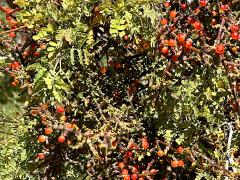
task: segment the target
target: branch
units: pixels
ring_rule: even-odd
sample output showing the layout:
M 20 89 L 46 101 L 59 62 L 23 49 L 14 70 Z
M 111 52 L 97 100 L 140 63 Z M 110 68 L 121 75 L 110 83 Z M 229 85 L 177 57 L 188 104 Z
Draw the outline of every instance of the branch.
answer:
M 232 138 L 233 132 L 231 123 L 228 123 L 229 129 L 229 134 L 227 146 L 227 152 L 226 163 L 225 168 L 227 171 L 230 163 L 229 159 L 230 157 L 230 150 Z M 228 177 L 225 177 L 225 180 L 228 180 Z
M 6 31 L 0 33 L 0 35 L 9 34 L 7 33 L 13 32 L 26 28 L 28 26 L 21 26 L 21 27 L 14 29 L 13 29 Z
M 196 154 L 197 154 L 206 160 L 211 164 L 211 166 L 216 168 L 224 172 L 225 175 L 233 177 L 231 176 L 233 176 L 235 175 L 231 172 L 225 169 L 224 169 L 212 160 L 205 156 L 201 154 L 201 153 L 194 150 L 191 151 Z M 160 140 L 158 140 L 159 143 L 166 146 L 169 146 L 169 148 L 175 152 L 177 152 L 177 149 L 174 148 L 167 143 L 164 142 Z M 186 158 L 192 163 L 197 162 L 194 159 L 187 155 L 186 154 Z M 205 170 L 206 168 L 204 166 L 200 165 L 196 165 L 198 164 L 195 165 L 201 169 Z M 187 154 L 187 152 L 184 153 Z
M 229 76 L 228 77 L 227 75 L 229 84 L 229 85 L 231 89 L 232 93 L 234 97 L 234 99 L 237 105 L 237 110 L 239 118 L 240 116 L 240 103 L 239 105 L 238 100 L 237 93 L 236 92 L 233 84 L 232 81 Z M 225 72 L 227 74 L 228 75 L 228 68 L 223 58 L 224 57 L 220 57 L 220 60 L 223 66 L 224 66 Z
M 225 23 L 225 18 L 222 18 L 221 25 L 220 23 L 220 28 L 218 32 L 217 41 L 216 39 L 215 45 L 220 43 L 222 30 Z

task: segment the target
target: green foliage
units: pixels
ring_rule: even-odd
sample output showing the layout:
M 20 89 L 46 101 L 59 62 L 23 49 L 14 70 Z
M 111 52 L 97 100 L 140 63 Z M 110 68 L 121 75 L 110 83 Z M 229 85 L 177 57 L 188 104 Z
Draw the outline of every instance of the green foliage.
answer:
M 225 161 L 228 132 L 223 129 L 227 121 L 237 124 L 239 117 L 236 111 L 230 106 L 229 100 L 236 98 L 230 90 L 233 79 L 240 78 L 237 73 L 233 74 L 231 79 L 225 65 L 220 63 L 221 58 L 215 55 L 213 50 L 217 33 L 214 28 L 206 27 L 206 31 L 213 34 L 211 38 L 201 38 L 198 32 L 185 22 L 187 17 L 191 15 L 189 11 L 183 12 L 185 18 L 178 23 L 170 20 L 173 30 L 165 29 L 159 24 L 160 18 L 169 16 L 168 10 L 164 10 L 159 1 L 141 0 L 119 0 L 115 1 L 79 0 L 48 1 L 34 0 L 16 0 L 15 2 L 22 10 L 14 13 L 20 25 L 27 27 L 26 31 L 29 35 L 26 47 L 18 52 L 7 49 L 1 53 L 0 64 L 5 69 L 9 66 L 9 62 L 20 61 L 22 67 L 16 70 L 10 66 L 9 74 L 13 73 L 14 78 L 6 78 L 3 72 L 2 75 L 7 81 L 0 85 L 4 90 L 4 96 L 0 97 L 0 101 L 3 106 L 1 110 L 4 118 L 14 121 L 15 128 L 6 128 L 7 133 L 12 131 L 14 138 L 6 142 L 12 135 L 0 137 L 4 141 L 0 152 L 3 157 L 0 161 L 1 176 L 6 179 L 10 178 L 45 178 L 69 179 L 87 175 L 91 178 L 107 178 L 114 176 L 121 178 L 116 163 L 122 159 L 121 148 L 130 147 L 129 142 L 135 142 L 142 145 L 141 136 L 149 138 L 151 148 L 133 151 L 137 162 L 145 168 L 146 164 L 150 163 L 146 157 L 156 158 L 156 151 L 164 147 L 166 156 L 170 145 L 189 147 L 194 153 L 197 149 L 198 154 L 190 153 L 191 158 L 195 158 L 193 162 L 188 162 L 186 170 L 176 169 L 183 177 L 193 169 L 194 163 L 198 164 L 195 179 L 214 179 L 213 170 L 208 159 L 205 163 L 200 162 L 203 156 L 211 157 L 210 160 L 222 165 Z M 160 53 L 166 39 L 172 38 L 181 33 L 186 33 L 194 42 L 196 49 L 204 49 L 203 53 L 196 51 L 187 52 L 183 45 L 178 43 L 178 47 L 171 47 L 171 55 L 164 55 Z M 17 93 L 11 89 L 7 90 L 4 85 L 14 80 L 21 80 L 20 87 L 25 104 L 24 113 L 19 110 L 22 104 L 18 102 Z M 166 162 L 185 157 L 185 155 L 177 155 L 170 151 L 170 155 L 166 157 Z M 231 146 L 239 144 L 238 129 L 234 127 L 234 135 Z M 169 165 L 162 166 L 162 160 L 153 165 L 154 169 L 161 167 L 174 172 Z M 44 133 L 46 137 L 46 142 L 40 143 L 36 140 Z M 210 166 L 207 172 L 198 169 L 204 163 Z M 54 132 L 46 135 L 45 127 L 51 127 Z M 66 138 L 64 143 L 57 142 L 60 134 Z M 235 54 L 233 62 L 238 62 L 240 54 Z M 42 159 L 35 156 L 40 152 L 46 156 Z M 25 50 L 30 51 L 29 57 L 22 56 Z M 171 59 L 176 54 L 180 57 L 177 62 Z M 64 106 L 64 112 L 57 112 L 59 106 Z M 16 113 L 20 111 L 18 115 L 23 118 L 8 116 Z M 157 144 L 157 139 L 163 139 L 163 145 Z M 202 41 L 206 42 L 207 51 L 202 46 Z M 87 164 L 92 165 L 94 170 L 88 170 Z M 40 57 L 33 56 L 36 51 L 40 52 Z M 118 142 L 117 148 L 112 145 L 114 141 Z M 218 177 L 223 176 L 220 169 Z M 238 18 L 232 16 L 233 22 Z M 35 49 L 31 49 L 33 45 L 37 45 Z M 40 46 L 46 44 L 46 49 Z M 8 52 L 12 54 L 6 58 Z M 9 126 L 4 122 L 4 127 Z M 161 171 L 159 177 L 163 175 Z

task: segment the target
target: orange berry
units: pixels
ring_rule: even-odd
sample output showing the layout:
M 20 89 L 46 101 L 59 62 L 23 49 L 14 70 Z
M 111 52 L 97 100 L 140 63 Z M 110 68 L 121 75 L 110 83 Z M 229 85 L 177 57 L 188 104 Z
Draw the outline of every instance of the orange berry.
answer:
M 62 135 L 61 134 L 58 138 L 58 142 L 61 143 L 65 142 L 65 137 Z
M 69 123 L 66 123 L 65 125 L 65 129 L 72 129 L 73 128 L 73 124 Z
M 43 143 L 46 141 L 46 137 L 44 135 L 40 135 L 38 138 L 38 142 Z
M 170 16 L 171 18 L 175 18 L 177 13 L 176 10 L 172 10 L 171 12 L 170 10 Z
M 181 146 L 180 146 L 177 148 L 177 152 L 181 154 L 182 152 L 183 154 L 184 148 Z
M 181 43 L 185 41 L 185 34 L 178 34 L 177 36 L 177 40 Z
M 100 66 L 100 72 L 101 74 L 105 74 L 107 71 L 106 67 L 102 66 L 101 68 Z
M 171 160 L 171 166 L 174 168 L 178 167 L 178 161 L 177 160 L 173 160 L 172 162 Z
M 50 127 L 46 127 L 48 128 L 45 128 L 45 134 L 50 135 L 53 131 L 54 130 Z
M 42 43 L 41 45 L 40 43 L 40 48 L 41 50 L 45 50 L 46 49 L 46 45 Z
M 185 165 L 183 160 L 179 160 L 177 164 L 179 167 L 184 167 L 184 165 Z
M 127 175 L 128 174 L 128 170 L 127 169 L 123 169 L 122 172 L 123 175 Z
M 16 36 L 15 32 L 10 32 L 9 35 L 10 38 L 15 38 Z
M 124 166 L 124 162 L 119 162 L 118 165 L 119 168 L 122 169 L 123 169 L 125 165 Z
M 176 45 L 176 41 L 173 39 L 169 39 L 168 43 L 169 44 L 167 45 L 172 47 Z
M 38 159 L 44 159 L 45 157 L 46 156 L 42 153 L 38 153 L 37 156 Z
M 168 21 L 166 18 L 162 18 L 161 20 L 161 24 L 164 25 L 165 25 L 169 22 Z
M 165 153 L 163 152 L 165 151 L 159 150 L 157 153 L 158 156 L 160 157 L 164 156 Z
M 149 147 L 149 143 L 147 142 L 143 142 L 142 145 L 143 148 L 146 149 Z

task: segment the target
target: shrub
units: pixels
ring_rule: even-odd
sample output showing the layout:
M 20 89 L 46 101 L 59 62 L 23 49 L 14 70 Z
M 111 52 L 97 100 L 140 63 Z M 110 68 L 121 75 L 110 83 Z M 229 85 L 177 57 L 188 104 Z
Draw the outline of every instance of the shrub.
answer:
M 240 166 L 237 162 L 239 137 L 238 139 L 240 106 L 239 95 L 239 14 L 234 3 L 203 0 L 180 4 L 176 1 L 159 3 L 151 0 L 85 1 L 79 0 L 45 1 L 34 0 L 30 1 L 16 0 L 11 7 L 1 6 L 1 10 L 6 14 L 6 19 L 1 25 L 3 31 L 2 44 L 5 54 L 11 53 L 4 71 L 13 78 L 12 86 L 18 86 L 26 98 L 24 121 L 29 128 L 25 141 L 28 157 L 26 169 L 30 174 L 46 179 L 56 178 L 64 179 L 86 175 L 93 179 L 137 179 L 152 178 L 156 179 L 193 178 L 199 179 L 203 177 L 212 179 L 225 176 L 236 177 Z M 226 160 L 226 155 L 233 160 Z M 232 166 L 232 172 L 227 166 Z

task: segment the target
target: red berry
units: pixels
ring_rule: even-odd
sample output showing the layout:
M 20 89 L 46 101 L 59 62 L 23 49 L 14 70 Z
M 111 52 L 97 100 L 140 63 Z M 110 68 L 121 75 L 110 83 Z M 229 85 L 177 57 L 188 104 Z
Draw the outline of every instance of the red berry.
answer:
M 177 40 L 181 43 L 185 41 L 185 34 L 178 34 L 177 36 Z
M 20 69 L 20 63 L 17 61 L 14 62 L 10 65 L 12 69 L 17 71 L 18 70 Z
M 36 58 L 40 56 L 40 52 L 36 51 L 33 53 L 34 58 L 35 57 Z
M 187 40 L 185 44 L 185 48 L 190 49 L 192 46 L 192 40 L 188 39 L 190 40 Z
M 58 142 L 61 143 L 65 142 L 65 137 L 62 135 L 61 134 L 58 138 Z
M 46 137 L 44 135 L 40 135 L 38 138 L 38 142 L 43 143 L 46 141 Z
M 177 160 L 173 160 L 172 162 L 171 160 L 171 166 L 174 168 L 178 167 L 178 161 Z
M 12 29 L 16 29 L 17 27 L 18 26 L 14 25 L 10 28 Z
M 107 72 L 107 68 L 103 66 L 101 66 L 99 70 L 101 74 L 105 74 Z
M 196 21 L 194 18 L 190 17 L 188 17 L 187 20 L 188 23 L 191 24 L 195 23 Z
M 150 172 L 153 176 L 154 175 L 159 171 L 155 169 L 151 169 Z
M 178 55 L 173 55 L 172 58 L 172 59 L 176 64 L 178 61 Z
M 125 157 L 132 157 L 132 151 L 128 151 L 125 153 Z
M 49 133 L 50 135 L 53 131 L 51 127 L 47 127 L 46 129 L 45 127 L 45 134 L 49 135 Z
M 125 165 L 124 162 L 119 162 L 118 165 L 119 168 L 122 169 L 123 169 Z
M 7 19 L 8 21 L 12 19 L 12 17 L 7 15 L 6 17 L 6 21 Z
M 58 106 L 57 108 L 57 112 L 60 113 L 64 113 L 65 112 L 65 108 L 62 106 Z
M 11 85 L 12 87 L 16 87 L 17 85 L 17 83 L 16 82 L 12 82 Z
M 136 165 L 132 167 L 132 173 L 137 173 L 138 171 L 138 165 L 137 167 Z
M 122 67 L 120 63 L 115 63 L 114 66 L 116 69 L 120 69 Z
M 24 58 L 25 57 L 29 56 L 30 52 L 27 50 L 26 49 L 23 53 Z
M 132 180 L 137 180 L 138 179 L 138 175 L 136 174 L 132 174 L 131 177 Z
M 219 46 L 218 44 L 215 50 L 215 52 L 219 55 L 225 54 L 224 53 L 225 49 L 224 45 L 220 44 Z
M 193 25 L 195 29 L 200 30 L 202 27 L 201 23 L 197 21 L 193 24 Z
M 170 1 L 169 3 L 168 1 L 164 3 L 164 5 L 167 9 L 168 8 L 171 6 Z
M 15 38 L 16 36 L 15 32 L 10 32 L 9 35 L 10 38 Z
M 230 29 L 231 29 L 232 32 L 238 32 L 239 27 L 237 26 L 239 25 L 231 25 Z
M 31 50 L 35 50 L 37 48 L 37 44 L 36 43 L 32 43 L 30 47 Z
M 181 154 L 182 152 L 183 154 L 184 148 L 181 146 L 180 146 L 177 148 L 177 152 Z
M 44 159 L 45 157 L 46 156 L 42 153 L 38 153 L 37 156 L 38 159 Z
M 9 20 L 10 25 L 14 26 L 18 24 L 17 23 L 15 20 L 11 19 L 12 20 Z
M 184 161 L 183 160 L 179 160 L 177 165 L 180 167 L 184 167 Z
M 223 4 L 219 7 L 220 11 L 222 11 L 223 12 L 227 10 L 228 6 L 227 5 L 223 5 Z
M 127 41 L 129 40 L 129 36 L 127 34 L 124 36 L 124 40 Z
M 130 175 L 126 175 L 125 177 L 124 175 L 124 180 L 130 180 L 130 178 L 131 180 Z
M 127 169 L 123 169 L 122 172 L 123 175 L 127 175 L 128 174 L 128 170 Z
M 201 7 L 205 7 L 207 4 L 207 0 L 200 0 L 199 3 L 199 4 Z
M 236 32 L 232 32 L 234 33 L 231 33 L 231 38 L 234 40 L 238 40 L 239 36 L 240 35 Z
M 184 10 L 186 10 L 187 6 L 187 4 L 183 3 L 182 5 L 181 3 L 181 8 Z
M 10 14 L 14 11 L 8 7 L 7 7 L 5 11 L 5 13 L 9 15 Z
M 165 25 L 169 22 L 168 21 L 166 18 L 162 18 L 161 20 L 161 24 L 164 25 Z
M 176 10 L 172 10 L 171 12 L 170 10 L 170 16 L 171 18 L 175 18 L 177 13 Z
M 199 14 L 201 10 L 199 9 L 201 8 L 197 7 L 194 9 L 194 14 L 197 15 Z

